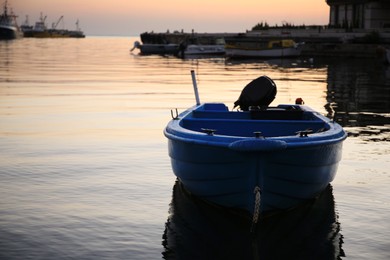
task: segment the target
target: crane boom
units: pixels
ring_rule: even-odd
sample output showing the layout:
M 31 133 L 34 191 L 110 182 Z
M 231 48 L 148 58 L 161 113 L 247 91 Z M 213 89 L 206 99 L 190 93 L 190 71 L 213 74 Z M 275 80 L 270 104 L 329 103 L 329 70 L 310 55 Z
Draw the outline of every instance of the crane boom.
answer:
M 53 23 L 52 29 L 56 29 L 58 25 L 63 18 L 63 14 L 54 25 Z

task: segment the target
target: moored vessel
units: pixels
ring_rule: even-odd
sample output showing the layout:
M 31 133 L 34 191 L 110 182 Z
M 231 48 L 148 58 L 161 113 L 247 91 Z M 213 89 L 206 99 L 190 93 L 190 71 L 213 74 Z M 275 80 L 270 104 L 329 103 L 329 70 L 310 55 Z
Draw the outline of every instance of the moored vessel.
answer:
M 226 50 L 226 56 L 232 58 L 283 58 L 296 57 L 301 55 L 302 49 L 304 43 L 297 43 L 291 39 L 281 39 L 261 40 L 254 37 L 247 37 L 243 38 L 239 37 L 237 38 L 230 38 L 226 39 L 225 52 Z
M 14 39 L 18 38 L 22 36 L 22 34 L 18 25 L 17 24 L 16 20 L 17 16 L 11 11 L 9 14 L 8 9 L 8 3 L 6 0 L 3 6 L 3 12 L 0 16 L 0 40 L 5 40 Z
M 342 143 L 347 136 L 340 125 L 310 108 L 300 104 L 283 104 L 273 107 L 269 107 L 276 94 L 276 85 L 269 77 L 262 76 L 248 84 L 235 104 L 240 107 L 241 111 L 230 111 L 224 103 L 200 103 L 198 97 L 196 105 L 179 114 L 172 113 L 172 119 L 163 132 L 168 139 L 169 154 L 173 171 L 177 178 L 190 193 L 207 201 L 229 208 L 243 210 L 254 216 L 260 213 L 289 209 L 316 197 L 334 179 L 342 153 Z
M 65 17 L 61 16 L 55 24 L 54 22 L 51 29 L 47 28 L 46 23 L 47 16 L 45 16 L 41 13 L 39 20 L 35 24 L 34 26 L 30 26 L 27 17 L 25 22 L 22 26 L 22 30 L 25 37 L 32 38 L 85 38 L 84 34 L 79 27 L 79 21 L 76 22 L 76 30 L 58 29 L 56 28 L 60 22 Z

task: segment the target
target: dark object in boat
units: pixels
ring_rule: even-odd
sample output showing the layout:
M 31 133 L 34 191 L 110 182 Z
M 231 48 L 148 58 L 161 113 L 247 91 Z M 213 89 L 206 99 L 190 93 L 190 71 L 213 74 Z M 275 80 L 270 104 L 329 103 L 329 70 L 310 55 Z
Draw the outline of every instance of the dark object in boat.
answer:
M 304 102 L 302 98 L 298 98 L 295 100 L 295 104 L 299 105 L 303 105 L 304 103 Z
M 266 76 L 262 76 L 252 81 L 247 85 L 245 87 L 242 91 L 238 100 L 234 104 L 234 108 L 238 106 L 242 111 L 248 111 L 250 107 L 258 107 L 261 109 L 266 109 L 268 106 L 275 98 L 277 91 L 276 85 L 273 80 Z

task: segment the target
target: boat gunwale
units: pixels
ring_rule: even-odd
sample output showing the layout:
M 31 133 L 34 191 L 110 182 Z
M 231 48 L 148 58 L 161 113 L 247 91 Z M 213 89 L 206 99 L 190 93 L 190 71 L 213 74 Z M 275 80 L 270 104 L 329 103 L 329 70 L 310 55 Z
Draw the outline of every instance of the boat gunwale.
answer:
M 205 104 L 201 104 L 190 108 L 180 114 L 177 118 L 170 121 L 164 131 L 164 135 L 169 139 L 187 143 L 211 146 L 228 148 L 232 148 L 233 143 L 242 141 L 253 142 L 256 146 L 260 146 L 263 143 L 280 141 L 285 142 L 285 149 L 289 149 L 322 145 L 328 145 L 338 143 L 346 139 L 347 135 L 343 130 L 341 126 L 308 107 L 303 107 L 303 111 L 313 114 L 318 119 L 313 122 L 322 122 L 330 127 L 326 131 L 309 134 L 308 136 L 302 137 L 298 135 L 281 136 L 263 137 L 259 138 L 255 137 L 226 135 L 212 134 L 212 135 L 202 132 L 189 129 L 182 126 L 182 122 L 194 111 L 201 108 Z M 274 123 L 293 122 L 295 120 L 268 120 Z M 243 120 L 250 121 L 254 119 L 245 119 Z M 294 122 L 301 122 L 298 119 Z M 205 119 L 209 121 L 214 119 Z M 235 121 L 241 121 L 239 120 L 235 119 Z M 265 122 L 266 120 L 260 120 Z

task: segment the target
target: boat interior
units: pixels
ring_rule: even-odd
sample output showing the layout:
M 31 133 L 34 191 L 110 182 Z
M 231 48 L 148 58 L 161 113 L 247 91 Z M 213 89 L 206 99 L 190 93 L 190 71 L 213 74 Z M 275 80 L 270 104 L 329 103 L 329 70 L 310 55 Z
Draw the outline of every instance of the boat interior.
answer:
M 317 114 L 311 111 L 302 110 L 299 105 L 280 105 L 276 107 L 269 107 L 265 110 L 254 109 L 247 111 L 229 111 L 227 107 L 221 103 L 208 103 L 198 107 L 181 120 L 181 126 L 189 130 L 211 134 L 249 137 L 258 136 L 267 137 L 290 136 L 307 136 L 307 134 L 322 132 L 330 129 L 330 125 L 322 120 Z

